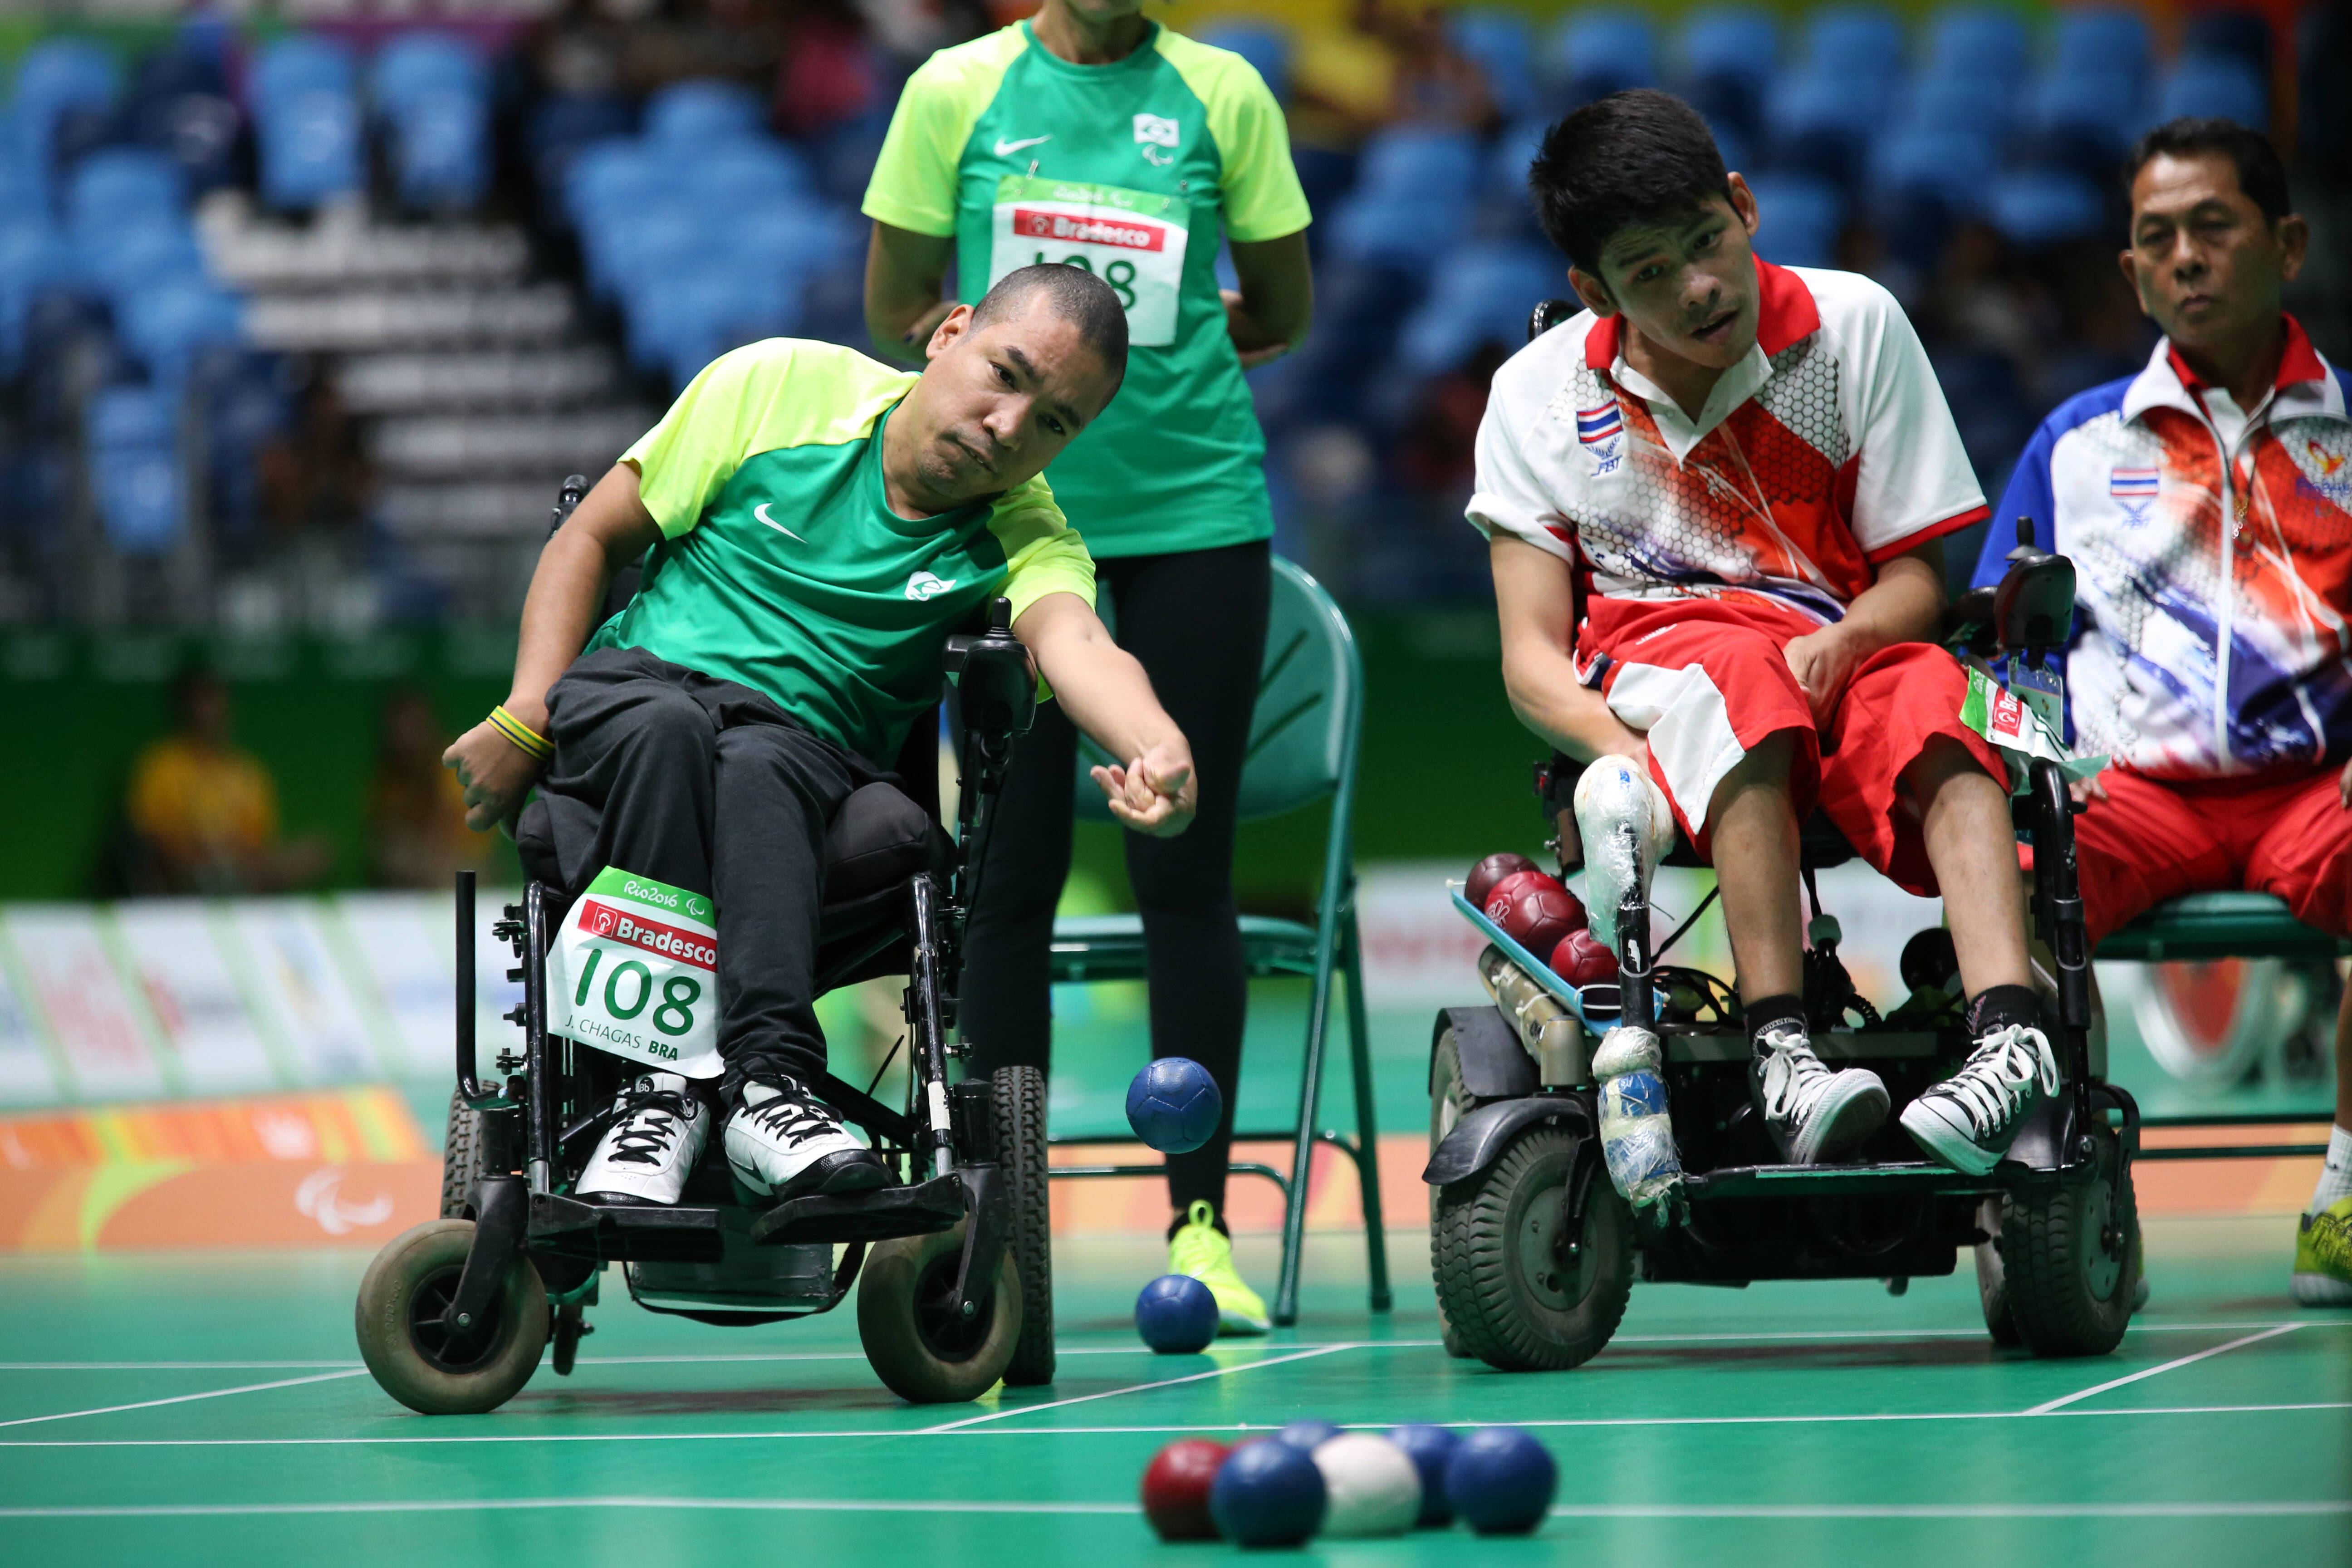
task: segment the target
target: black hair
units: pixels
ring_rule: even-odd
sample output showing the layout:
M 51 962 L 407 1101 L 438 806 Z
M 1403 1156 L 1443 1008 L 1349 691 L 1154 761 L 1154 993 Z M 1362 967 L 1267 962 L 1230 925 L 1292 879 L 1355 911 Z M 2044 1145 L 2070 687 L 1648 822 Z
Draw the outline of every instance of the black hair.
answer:
M 2234 165 L 2241 191 L 2255 204 L 2266 221 L 2273 224 L 2292 212 L 2286 170 L 2267 136 L 2233 121 L 2219 118 L 2180 117 L 2155 127 L 2140 137 L 2124 168 L 2126 192 L 2147 163 L 2159 156 L 2185 158 L 2211 155 L 2226 156 Z
M 971 326 L 976 330 L 1005 317 L 1026 304 L 1032 295 L 1044 291 L 1055 313 L 1076 327 L 1082 342 L 1097 354 L 1118 383 L 1123 381 L 1129 353 L 1129 330 L 1125 311 L 1115 290 L 1087 269 L 1062 263 L 1040 263 L 1019 268 L 995 282 L 974 309 Z
M 1549 128 L 1527 178 L 1539 222 L 1549 240 L 1580 268 L 1598 277 L 1600 255 L 1617 232 L 1630 226 L 1670 223 L 1695 214 L 1710 196 L 1729 199 L 1727 170 L 1705 119 L 1682 100 L 1657 89 L 1637 89 L 1611 94 L 1580 108 Z

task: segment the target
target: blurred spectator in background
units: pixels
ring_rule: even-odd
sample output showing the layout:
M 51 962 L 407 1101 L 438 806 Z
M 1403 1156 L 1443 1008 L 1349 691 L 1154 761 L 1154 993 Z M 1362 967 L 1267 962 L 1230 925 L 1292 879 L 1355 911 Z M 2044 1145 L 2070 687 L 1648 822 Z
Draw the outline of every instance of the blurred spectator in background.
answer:
M 772 118 L 776 128 L 789 136 L 815 137 L 856 120 L 884 103 L 878 61 L 859 7 L 850 0 L 790 0 L 784 14 L 784 56 L 774 79 Z
M 125 812 L 138 847 L 138 891 L 220 894 L 286 890 L 315 882 L 329 868 L 329 846 L 315 835 L 290 840 L 281 839 L 276 785 L 263 763 L 230 741 L 231 705 L 227 689 L 207 670 L 194 669 L 183 674 L 173 688 L 177 729 L 146 747 L 132 767 Z
M 299 396 L 296 416 L 289 427 L 263 447 L 256 458 L 263 516 L 269 533 L 282 540 L 308 532 L 346 529 L 356 525 L 364 515 L 375 481 L 361 444 L 360 431 L 331 377 L 313 374 Z
M 490 835 L 467 829 L 462 790 L 455 773 L 442 765 L 441 756 L 449 740 L 426 697 L 414 689 L 396 689 L 385 697 L 380 714 L 376 758 L 368 793 L 367 816 L 371 881 L 379 888 L 446 889 L 456 869 L 481 868 L 494 845 Z
M 701 78 L 730 79 L 765 89 L 773 79 L 784 53 L 780 0 L 663 0 L 653 17 L 633 29 L 623 64 L 627 86 L 641 92 L 675 81 Z

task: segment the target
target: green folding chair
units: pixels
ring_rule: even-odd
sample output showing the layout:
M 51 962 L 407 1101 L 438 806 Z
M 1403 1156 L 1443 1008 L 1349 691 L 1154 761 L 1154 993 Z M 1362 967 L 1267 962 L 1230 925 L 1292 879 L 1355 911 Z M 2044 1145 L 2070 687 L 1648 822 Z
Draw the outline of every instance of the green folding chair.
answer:
M 1362 713 L 1362 668 L 1354 637 L 1339 608 L 1309 574 L 1278 556 L 1274 561 L 1269 634 L 1242 784 L 1241 821 L 1277 816 L 1331 796 L 1332 805 L 1316 925 L 1249 915 L 1239 920 L 1248 974 L 1308 976 L 1312 983 L 1300 1095 L 1295 1128 L 1235 1131 L 1239 1141 L 1291 1140 L 1295 1151 L 1288 1178 L 1263 1163 L 1234 1163 L 1232 1172 L 1272 1179 L 1285 1194 L 1282 1259 L 1273 1321 L 1286 1326 L 1297 1321 L 1302 1240 L 1311 1155 L 1318 1141 L 1342 1151 L 1355 1165 L 1365 1223 L 1371 1310 L 1385 1312 L 1391 1305 L 1380 1200 L 1376 1121 L 1361 977 L 1352 853 L 1352 813 Z M 1145 978 L 1145 951 L 1139 915 L 1058 919 L 1053 933 L 1051 973 L 1056 983 L 1087 983 Z M 1317 1126 L 1334 988 L 1343 979 L 1355 1093 L 1356 1137 Z M 1110 760 L 1082 740 L 1076 787 L 1080 816 L 1112 820 L 1087 768 Z M 1163 1168 L 1155 1164 L 1055 1165 L 1055 1177 L 1158 1175 Z M 1071 1145 L 1134 1143 L 1131 1136 L 1052 1138 Z

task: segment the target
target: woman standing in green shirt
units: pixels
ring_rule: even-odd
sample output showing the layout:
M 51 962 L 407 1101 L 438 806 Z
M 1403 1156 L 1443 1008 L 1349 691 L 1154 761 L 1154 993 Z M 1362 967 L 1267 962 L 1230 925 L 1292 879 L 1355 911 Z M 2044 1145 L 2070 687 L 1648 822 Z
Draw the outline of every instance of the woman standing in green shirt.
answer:
M 1265 1306 L 1234 1271 L 1222 1213 L 1247 994 L 1230 875 L 1237 804 L 1268 615 L 1271 519 L 1263 470 L 1264 443 L 1242 371 L 1297 346 L 1312 317 L 1307 204 L 1292 164 L 1281 107 L 1247 61 L 1148 22 L 1140 0 L 1046 0 L 1034 18 L 933 56 L 907 83 L 863 205 L 875 225 L 864 291 L 869 330 L 885 351 L 910 356 L 954 301 L 940 296 L 951 258 L 960 300 L 977 300 L 998 276 L 1043 260 L 1085 267 L 1111 284 L 1128 309 L 1131 354 L 1122 392 L 1049 475 L 1057 501 L 1086 541 L 1116 612 L 1118 641 L 1142 661 L 1162 702 L 1193 743 L 1200 813 L 1181 839 L 1126 838 L 1128 863 L 1146 931 L 1153 1055 L 1193 1058 L 1218 1080 L 1227 1111 L 1216 1139 L 1169 1161 L 1171 1270 L 1202 1278 L 1216 1297 L 1226 1333 L 1265 1332 Z M 975 1074 L 1013 1063 L 1047 1066 L 1051 1031 L 1048 957 L 1054 912 L 1069 866 L 1076 733 L 1051 706 L 1021 746 L 984 854 L 987 899 L 969 925 L 961 1016 Z M 1043 1382 L 1052 1376 L 1051 1343 L 1024 1352 L 1008 1380 Z M 1220 290 L 1214 268 L 1221 240 L 1229 242 L 1239 290 Z

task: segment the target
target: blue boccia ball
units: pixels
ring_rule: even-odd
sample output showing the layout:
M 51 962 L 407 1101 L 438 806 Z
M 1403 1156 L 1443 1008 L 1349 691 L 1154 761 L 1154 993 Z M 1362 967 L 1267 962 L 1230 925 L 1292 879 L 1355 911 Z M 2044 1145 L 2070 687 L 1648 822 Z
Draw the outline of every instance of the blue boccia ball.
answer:
M 1480 1534 L 1529 1533 L 1544 1521 L 1554 1496 L 1558 1479 L 1556 1464 L 1548 1450 L 1525 1430 L 1512 1426 L 1488 1426 L 1475 1430 L 1460 1440 L 1447 1467 L 1446 1491 L 1454 1511 Z
M 1273 1439 L 1310 1454 L 1324 1442 L 1339 1435 L 1341 1429 L 1333 1423 L 1317 1418 L 1302 1418 L 1287 1424 L 1275 1432 Z
M 1210 1288 L 1192 1276 L 1171 1274 L 1156 1279 L 1145 1287 L 1137 1299 L 1135 1320 L 1139 1335 L 1152 1350 L 1160 1353 L 1188 1354 L 1201 1352 L 1216 1336 L 1221 1317 Z
M 1307 1451 L 1279 1441 L 1260 1439 L 1235 1447 L 1218 1469 L 1210 1495 L 1210 1511 L 1223 1537 L 1244 1547 L 1298 1545 L 1307 1541 L 1320 1526 L 1328 1502 L 1322 1473 Z
M 1186 1153 L 1205 1144 L 1215 1132 L 1223 1113 L 1222 1096 L 1209 1072 L 1195 1061 L 1173 1057 L 1155 1059 L 1133 1079 L 1126 1098 L 1126 1114 L 1134 1131 L 1150 1147 L 1165 1153 Z
M 1450 1524 L 1453 1515 L 1447 1490 L 1447 1471 L 1460 1439 L 1453 1430 L 1433 1425 L 1410 1424 L 1392 1428 L 1386 1436 L 1413 1462 L 1422 1484 L 1422 1503 L 1415 1523 L 1418 1528 Z

